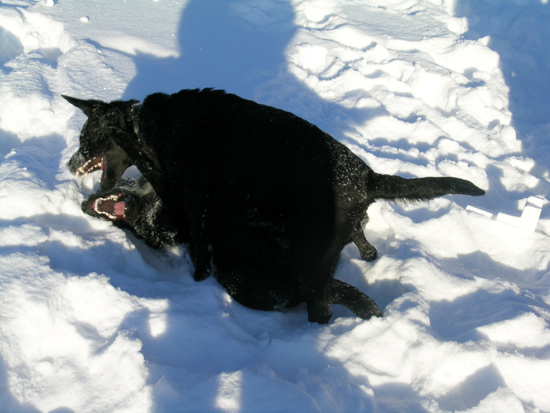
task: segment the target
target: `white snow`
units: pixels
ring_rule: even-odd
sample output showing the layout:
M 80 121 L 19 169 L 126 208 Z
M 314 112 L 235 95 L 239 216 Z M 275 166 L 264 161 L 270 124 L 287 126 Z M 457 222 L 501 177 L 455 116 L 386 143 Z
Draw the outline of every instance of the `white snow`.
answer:
M 550 214 L 548 205 L 550 182 L 550 6 L 539 0 L 96 0 L 3 0 L 0 7 L 0 412 L 178 412 L 182 411 L 419 412 L 550 412 Z M 326 326 L 308 323 L 304 306 L 288 314 L 250 310 L 237 304 L 213 279 L 195 283 L 185 250 L 153 252 L 130 234 L 81 213 L 80 202 L 98 187 L 98 175 L 77 180 L 64 165 L 78 146 L 78 135 L 85 118 L 59 96 L 63 94 L 95 99 L 142 99 L 151 92 L 213 86 L 296 113 L 335 136 L 378 172 L 406 176 L 459 176 L 487 190 L 485 197 L 451 196 L 409 206 L 379 202 L 370 208 L 366 236 L 378 248 L 379 258 L 371 263 L 362 262 L 355 246 L 345 247 L 336 276 L 360 288 L 380 304 L 385 317 L 366 321 L 354 318 L 348 310 L 334 305 L 334 319 Z

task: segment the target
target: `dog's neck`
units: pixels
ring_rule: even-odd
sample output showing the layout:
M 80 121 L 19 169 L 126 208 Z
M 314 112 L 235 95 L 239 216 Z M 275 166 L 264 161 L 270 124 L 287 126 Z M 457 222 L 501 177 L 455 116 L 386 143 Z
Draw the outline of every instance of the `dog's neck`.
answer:
M 141 114 L 143 102 L 137 102 L 132 104 L 129 111 L 129 115 L 132 129 L 134 134 L 134 139 L 130 139 L 133 141 L 135 140 L 135 144 L 138 145 L 140 153 L 139 159 L 141 166 L 137 164 L 138 168 L 143 167 L 141 171 L 143 174 L 146 169 L 161 171 L 160 165 L 154 152 L 151 151 L 146 143 L 139 134 L 139 119 Z M 126 149 L 130 148 L 134 145 L 130 144 Z M 138 159 L 133 157 L 134 161 Z
M 133 130 L 136 135 L 137 136 L 139 132 L 139 117 L 142 107 L 142 102 L 137 102 L 132 105 L 130 111 L 130 115 L 133 128 Z

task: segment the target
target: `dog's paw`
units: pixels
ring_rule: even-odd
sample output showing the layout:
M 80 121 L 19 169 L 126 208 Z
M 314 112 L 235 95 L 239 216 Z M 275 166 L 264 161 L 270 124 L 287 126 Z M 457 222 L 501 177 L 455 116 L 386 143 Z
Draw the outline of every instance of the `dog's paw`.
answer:
M 197 281 L 202 281 L 206 279 L 210 276 L 212 271 L 210 266 L 200 266 L 198 265 L 195 269 L 195 274 L 194 272 L 193 278 Z
M 198 282 L 198 281 L 202 281 L 208 278 L 210 274 L 208 273 L 210 272 L 198 272 L 196 271 L 193 276 L 194 280 Z
M 323 302 L 307 302 L 308 320 L 310 322 L 315 322 L 321 324 L 327 324 L 332 316 L 332 312 L 329 305 Z
M 365 306 L 359 311 L 355 311 L 355 315 L 363 319 L 367 320 L 371 318 L 372 317 L 383 317 L 383 313 L 382 312 L 378 306 L 373 300 L 368 297 L 367 296 L 368 299 Z
M 363 260 L 368 261 L 374 261 L 377 257 L 378 256 L 376 248 L 371 245 L 368 245 L 370 246 L 364 248 L 360 248 L 360 254 Z

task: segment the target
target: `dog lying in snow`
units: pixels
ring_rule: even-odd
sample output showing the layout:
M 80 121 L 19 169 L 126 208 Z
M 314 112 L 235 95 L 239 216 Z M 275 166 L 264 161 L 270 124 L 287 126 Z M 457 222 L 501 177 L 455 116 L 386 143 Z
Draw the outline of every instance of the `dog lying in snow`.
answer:
M 213 249 L 218 252 L 215 256 L 215 264 L 219 267 L 215 275 L 222 286 L 239 302 L 249 307 L 262 310 L 289 310 L 304 301 L 297 286 L 277 282 L 275 277 L 291 269 L 288 262 L 280 253 L 288 248 L 280 246 L 282 240 L 271 236 L 284 237 L 284 230 L 261 220 L 257 220 L 246 210 L 248 227 L 241 227 L 243 222 L 241 218 L 235 221 L 236 225 L 227 225 L 220 233 L 222 237 L 212 237 Z M 90 195 L 82 204 L 82 210 L 93 217 L 111 221 L 119 227 L 131 230 L 135 235 L 154 249 L 188 242 L 189 231 L 179 229 L 169 212 L 151 186 L 144 178 L 136 180 L 123 180 L 115 188 Z M 361 318 L 382 315 L 375 302 L 357 289 L 341 281 L 331 278 L 325 285 L 327 302 L 331 304 L 343 304 Z M 229 249 L 224 238 L 230 235 L 235 243 L 233 247 Z M 261 276 L 266 274 L 272 276 L 269 283 Z M 193 258 L 192 248 L 190 252 Z
M 362 319 L 382 315 L 374 301 L 354 287 L 332 278 L 342 249 L 347 243 L 354 242 L 365 260 L 376 258 L 376 249 L 364 238 L 363 227 L 367 220 L 367 207 L 377 199 L 400 200 L 424 200 L 447 194 L 481 195 L 485 192 L 468 181 L 456 178 L 427 178 L 409 179 L 376 173 L 344 146 L 310 123 L 290 113 L 217 90 L 184 90 L 172 95 L 159 93 L 148 96 L 141 105 L 135 101 L 118 101 L 109 103 L 65 97 L 72 104 L 83 110 L 88 117 L 80 136 L 81 147 L 69 161 L 69 168 L 78 174 L 93 171 L 97 164 L 103 169 L 101 189 L 110 190 L 129 164 L 136 165 L 161 201 L 178 234 L 189 241 L 190 253 L 195 265 L 194 279 L 201 280 L 208 276 L 214 263 L 216 278 L 237 301 L 252 308 L 267 310 L 292 308 L 302 302 L 306 302 L 309 321 L 327 323 L 331 316 L 330 304 L 343 304 Z
M 96 218 L 110 221 L 118 227 L 132 231 L 138 238 L 143 240 L 150 247 L 158 249 L 168 246 L 174 246 L 189 243 L 189 230 L 179 230 L 152 186 L 141 176 L 138 180 L 122 179 L 112 190 L 98 192 L 89 196 L 81 205 L 82 211 L 91 216 Z

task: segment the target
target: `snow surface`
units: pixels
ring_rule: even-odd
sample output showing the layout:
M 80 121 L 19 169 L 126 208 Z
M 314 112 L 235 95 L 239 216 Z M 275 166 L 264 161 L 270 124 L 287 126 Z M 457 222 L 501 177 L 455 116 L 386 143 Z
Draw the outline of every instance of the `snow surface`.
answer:
M 182 411 L 418 412 L 550 412 L 550 214 L 547 202 L 550 184 L 550 6 L 539 0 L 89 0 L 3 0 L 0 4 L 0 364 L 0 412 L 178 412 Z M 297 113 L 346 144 L 378 172 L 406 176 L 456 176 L 468 179 L 487 190 L 485 197 L 450 196 L 415 205 L 374 204 L 366 233 L 381 255 L 374 263 L 362 262 L 354 245 L 344 249 L 336 276 L 360 288 L 379 303 L 386 316 L 368 321 L 356 319 L 343 307 L 335 307 L 333 320 L 326 326 L 308 323 L 305 307 L 287 314 L 255 311 L 236 304 L 213 279 L 195 283 L 185 251 L 153 252 L 129 234 L 80 212 L 80 202 L 98 187 L 98 174 L 80 180 L 70 175 L 64 164 L 76 149 L 84 115 L 64 101 L 59 94 L 108 100 L 142 98 L 151 92 L 213 86 Z M 534 232 L 496 219 L 499 213 L 519 218 L 532 195 L 542 197 L 542 211 Z

